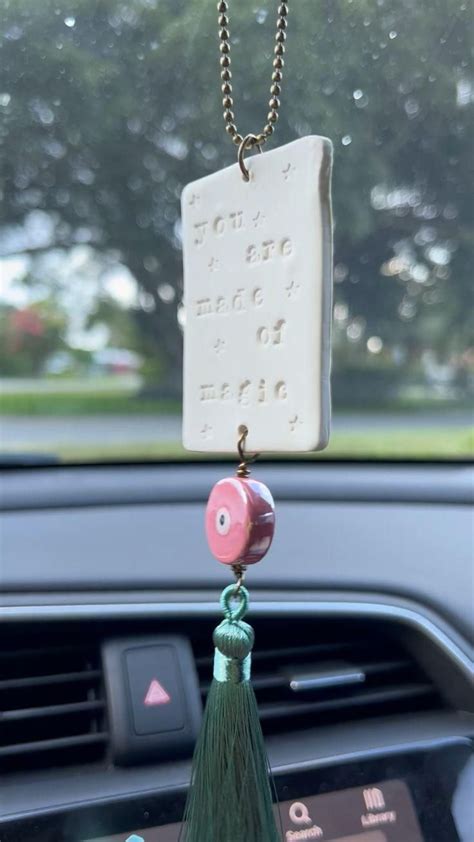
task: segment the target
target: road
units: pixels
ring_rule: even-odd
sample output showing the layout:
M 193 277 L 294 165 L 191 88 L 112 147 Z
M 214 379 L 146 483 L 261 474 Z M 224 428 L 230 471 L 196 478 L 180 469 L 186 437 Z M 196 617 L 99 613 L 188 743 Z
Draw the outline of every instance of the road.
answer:
M 64 445 L 98 445 L 111 446 L 130 443 L 175 442 L 181 439 L 181 416 L 98 415 L 100 416 L 43 417 L 5 416 L 0 419 L 0 447 L 7 450 L 37 447 L 43 448 Z M 462 428 L 473 424 L 473 414 L 467 410 L 411 413 L 348 413 L 334 415 L 332 427 L 334 432 L 355 433 L 378 431 L 402 431 L 414 429 L 449 427 Z

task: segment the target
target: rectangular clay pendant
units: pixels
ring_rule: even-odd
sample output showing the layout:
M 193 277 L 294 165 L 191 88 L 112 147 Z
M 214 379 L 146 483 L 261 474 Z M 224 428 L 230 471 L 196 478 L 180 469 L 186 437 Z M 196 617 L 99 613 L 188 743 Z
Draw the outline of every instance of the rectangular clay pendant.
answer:
M 245 425 L 249 431 L 245 446 L 251 451 L 297 452 L 323 449 L 328 442 L 330 425 L 330 340 L 332 313 L 332 228 L 330 186 L 332 162 L 332 143 L 324 137 L 307 136 L 275 150 L 245 158 L 251 179 L 246 183 L 237 164 L 187 185 L 182 194 L 185 326 L 184 331 L 184 377 L 183 446 L 192 451 L 235 453 L 240 426 Z

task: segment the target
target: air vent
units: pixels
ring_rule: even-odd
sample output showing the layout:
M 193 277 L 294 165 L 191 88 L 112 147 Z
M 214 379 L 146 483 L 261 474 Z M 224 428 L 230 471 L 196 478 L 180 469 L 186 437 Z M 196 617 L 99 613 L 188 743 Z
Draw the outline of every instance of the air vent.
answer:
M 437 689 L 412 657 L 397 640 L 385 635 L 381 629 L 346 625 L 345 629 L 329 624 L 312 623 L 304 625 L 291 620 L 284 623 L 266 622 L 255 623 L 256 644 L 252 660 L 252 675 L 263 728 L 269 733 L 381 715 L 437 708 L 442 705 Z M 212 667 L 212 657 L 196 652 L 203 698 L 207 694 Z M 322 643 L 313 643 L 314 638 L 320 638 Z
M 30 648 L 17 648 L 12 640 L 8 651 L 0 651 L 0 769 L 13 769 L 90 762 L 103 757 L 107 742 L 107 733 L 105 727 L 105 704 L 102 689 L 102 677 L 98 645 L 71 641 L 62 647 L 60 634 L 55 639 L 45 640 Z
M 373 717 L 453 706 L 442 678 L 450 674 L 444 661 L 433 670 L 435 683 L 427 675 L 418 659 L 429 647 L 428 641 L 406 637 L 403 627 L 375 619 L 309 618 L 295 615 L 279 618 L 250 616 L 256 635 L 252 673 L 263 728 L 267 734 Z M 197 664 L 202 695 L 205 700 L 212 676 L 212 632 L 217 618 L 122 619 L 114 621 L 97 621 L 18 624 L 11 626 L 0 647 L 0 770 L 24 772 L 30 769 L 91 764 L 104 769 L 108 764 L 109 740 L 100 653 L 102 640 L 135 635 L 183 634 L 190 638 Z

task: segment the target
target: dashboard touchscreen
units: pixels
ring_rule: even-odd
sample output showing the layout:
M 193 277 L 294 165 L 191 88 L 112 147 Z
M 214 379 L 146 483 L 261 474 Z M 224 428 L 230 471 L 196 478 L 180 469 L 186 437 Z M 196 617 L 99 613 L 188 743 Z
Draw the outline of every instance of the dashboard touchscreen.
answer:
M 324 842 L 424 842 L 408 787 L 403 780 L 396 779 L 340 791 L 281 802 L 279 806 L 283 838 L 284 842 L 303 842 L 307 840 L 320 840 Z M 181 825 L 177 823 L 92 839 L 83 842 L 178 842 Z

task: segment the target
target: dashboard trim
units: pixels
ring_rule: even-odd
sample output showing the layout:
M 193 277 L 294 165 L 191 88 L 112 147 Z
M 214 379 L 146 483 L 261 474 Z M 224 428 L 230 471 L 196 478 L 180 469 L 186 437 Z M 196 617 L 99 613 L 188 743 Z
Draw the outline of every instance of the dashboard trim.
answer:
M 117 804 L 127 804 L 133 799 L 139 798 L 142 810 L 146 808 L 144 800 L 162 795 L 168 798 L 183 796 L 189 783 L 190 771 L 190 762 L 180 764 L 178 777 L 173 776 L 173 782 L 157 783 L 150 788 L 148 773 L 146 786 L 122 789 L 118 792 L 99 795 L 91 792 L 73 800 L 59 787 L 59 798 L 51 802 L 49 790 L 46 804 L 40 807 L 32 808 L 28 787 L 22 794 L 13 791 L 10 793 L 16 803 L 10 811 L 0 815 L 0 829 L 3 833 L 13 822 L 23 822 L 29 819 L 42 820 L 75 810 L 104 808 Z M 287 763 L 272 762 L 272 771 L 277 776 L 311 772 L 313 770 L 329 770 L 357 763 L 369 764 L 387 759 L 402 758 L 408 754 L 413 758 L 431 752 L 461 749 L 472 751 L 472 739 L 466 735 L 454 735 L 416 740 L 412 742 L 382 745 L 362 750 L 340 752 L 307 760 L 302 759 Z M 17 837 L 6 834 L 9 841 Z M 377 775 L 373 779 L 379 779 Z
M 130 505 L 177 503 L 200 503 L 206 500 L 210 489 L 221 475 L 229 470 L 229 462 L 213 461 L 196 464 L 187 462 L 138 465 L 82 465 L 0 470 L 1 491 L 0 511 L 9 512 Z M 472 465 L 467 462 L 441 463 L 357 463 L 300 461 L 296 463 L 289 461 L 274 462 L 259 460 L 259 477 L 271 487 L 276 501 L 395 503 L 417 503 L 451 505 L 472 505 L 474 490 Z
M 469 735 L 463 736 L 451 736 L 437 739 L 419 740 L 394 745 L 382 746 L 365 750 L 357 750 L 350 752 L 342 752 L 335 756 L 312 759 L 280 764 L 272 764 L 272 774 L 279 774 L 314 770 L 334 765 L 340 765 L 360 760 L 367 761 L 411 753 L 419 753 L 430 750 L 436 750 L 460 746 L 473 748 L 473 741 Z
M 352 617 L 370 619 L 383 619 L 404 624 L 419 631 L 439 647 L 463 673 L 469 681 L 474 678 L 474 662 L 467 643 L 463 640 L 466 650 L 452 638 L 457 635 L 441 628 L 445 623 L 432 614 L 428 616 L 418 608 L 392 605 L 382 602 L 368 602 L 352 600 L 334 600 L 295 601 L 285 595 L 285 600 L 266 601 L 257 599 L 252 600 L 252 614 L 265 617 L 297 615 L 301 617 Z M 172 618 L 185 614 L 190 617 L 206 617 L 216 615 L 216 601 L 199 601 L 199 594 L 195 594 L 192 602 L 185 601 L 138 603 L 103 603 L 18 606 L 0 606 L 0 622 L 28 622 L 95 619 Z

